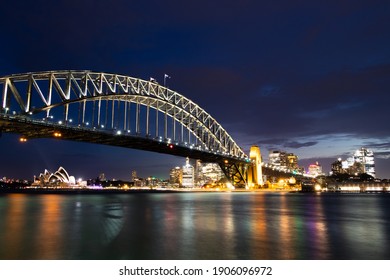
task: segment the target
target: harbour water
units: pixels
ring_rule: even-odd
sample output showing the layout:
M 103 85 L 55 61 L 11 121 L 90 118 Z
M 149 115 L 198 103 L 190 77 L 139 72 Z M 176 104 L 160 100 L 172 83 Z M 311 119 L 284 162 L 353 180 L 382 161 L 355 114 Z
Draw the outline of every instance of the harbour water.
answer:
M 37 259 L 41 260 L 54 259 L 62 260 L 101 259 L 158 259 L 187 260 L 240 259 L 244 260 L 265 259 L 279 260 L 294 259 L 313 260 L 330 259 L 368 259 L 383 260 L 390 259 L 390 194 L 288 193 L 245 192 L 227 192 L 215 193 L 186 192 L 178 193 L 87 194 L 0 194 L 0 259 Z

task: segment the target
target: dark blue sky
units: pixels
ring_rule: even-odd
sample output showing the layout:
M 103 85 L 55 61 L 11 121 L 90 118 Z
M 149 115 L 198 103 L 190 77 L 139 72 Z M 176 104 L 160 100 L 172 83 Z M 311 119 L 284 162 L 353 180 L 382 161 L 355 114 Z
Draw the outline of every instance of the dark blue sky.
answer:
M 1 38 L 0 45 L 0 75 L 34 71 L 84 69 L 122 74 L 147 79 L 151 77 L 162 80 L 164 73 L 170 74 L 169 87 L 194 101 L 215 117 L 246 151 L 254 144 L 259 145 L 266 160 L 270 149 L 280 149 L 298 154 L 302 166 L 318 160 L 328 172 L 330 163 L 339 157 L 345 158 L 362 146 L 373 149 L 376 155 L 377 176 L 390 179 L 390 1 L 384 1 L 272 1 L 184 1 L 174 0 L 156 1 L 102 0 L 76 1 L 21 1 L 15 0 L 2 3 L 0 13 Z M 1 155 L 0 176 L 31 178 L 46 168 L 53 171 L 61 165 L 77 177 L 95 177 L 103 171 L 110 178 L 130 179 L 131 170 L 136 169 L 141 176 L 157 175 L 166 178 L 171 167 L 185 163 L 182 158 L 134 150 L 88 144 L 49 140 L 32 140 L 22 147 L 15 135 L 4 135 L 0 139 Z

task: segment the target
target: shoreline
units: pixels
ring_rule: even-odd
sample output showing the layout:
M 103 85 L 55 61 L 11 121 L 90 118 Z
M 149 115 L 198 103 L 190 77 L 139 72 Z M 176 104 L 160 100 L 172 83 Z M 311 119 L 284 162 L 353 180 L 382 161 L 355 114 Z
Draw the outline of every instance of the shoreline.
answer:
M 316 191 L 289 190 L 285 189 L 218 189 L 220 190 L 212 189 L 203 189 L 199 188 L 187 189 L 41 189 L 29 188 L 27 189 L 0 189 L 0 195 L 13 194 L 52 194 L 75 195 L 79 194 L 83 195 L 94 194 L 137 194 L 160 193 L 158 194 L 167 193 L 278 193 L 283 194 L 292 193 L 315 194 L 368 194 L 390 194 L 390 192 L 386 191 Z
M 196 189 L 198 188 L 190 189 L 98 189 L 100 190 L 92 189 L 32 189 L 6 189 L 0 190 L 0 194 L 13 194 L 17 193 L 24 194 L 118 194 L 157 193 L 225 193 L 260 192 L 285 193 L 298 192 L 291 190 L 283 190 L 261 189 L 236 189 L 232 190 L 228 189 L 213 190 L 207 189 Z

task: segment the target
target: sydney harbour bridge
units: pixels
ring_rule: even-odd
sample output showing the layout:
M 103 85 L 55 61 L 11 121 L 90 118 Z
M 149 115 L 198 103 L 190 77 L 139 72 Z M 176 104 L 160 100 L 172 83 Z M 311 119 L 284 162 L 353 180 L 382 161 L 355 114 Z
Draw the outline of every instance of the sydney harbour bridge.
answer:
M 88 71 L 49 71 L 10 75 L 0 78 L 1 101 L 0 108 L 0 132 L 21 134 L 21 141 L 36 138 L 55 138 L 124 147 L 181 156 L 219 164 L 228 179 L 234 186 L 262 185 L 262 168 L 260 149 L 252 146 L 249 157 L 239 146 L 222 126 L 207 112 L 191 100 L 153 80 L 149 81 L 121 75 Z

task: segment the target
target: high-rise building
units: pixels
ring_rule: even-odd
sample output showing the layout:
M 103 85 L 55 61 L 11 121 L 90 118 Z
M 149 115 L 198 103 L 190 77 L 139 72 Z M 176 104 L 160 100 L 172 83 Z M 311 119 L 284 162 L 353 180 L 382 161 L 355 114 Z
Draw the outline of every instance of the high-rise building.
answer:
M 308 174 L 313 176 L 316 177 L 320 175 L 323 175 L 322 166 L 317 162 L 314 164 L 310 164 L 308 170 Z
M 104 173 L 99 174 L 99 178 L 98 176 L 99 180 L 100 181 L 106 181 L 106 178 Z
M 182 169 L 179 167 L 175 167 L 170 170 L 170 177 L 169 182 L 172 186 L 173 185 L 179 186 L 182 180 Z
M 195 167 L 194 184 L 196 186 L 203 186 L 203 185 L 217 182 L 220 180 L 225 177 L 225 176 L 222 170 L 218 164 L 214 163 L 202 163 L 199 159 L 196 163 Z
M 136 169 L 135 171 L 134 169 L 131 173 L 131 181 L 133 181 L 133 182 L 137 180 L 138 178 Z
M 354 154 L 346 160 L 342 160 L 340 157 L 336 162 L 334 162 L 331 167 L 333 175 L 342 174 L 346 173 L 350 175 L 354 176 L 365 173 L 374 177 L 375 179 L 375 170 L 374 153 L 370 150 L 365 148 L 361 148 L 356 150 Z
M 293 170 L 297 170 L 299 169 L 298 162 L 298 156 L 292 153 L 288 153 L 286 156 L 286 162 L 287 168 Z
M 337 160 L 331 164 L 331 174 L 336 174 L 334 175 L 346 173 L 346 171 L 343 167 L 343 162 L 341 158 L 337 158 L 339 159 Z
M 182 168 L 182 180 L 181 185 L 184 187 L 194 187 L 194 168 L 189 162 L 189 158 L 186 159 L 186 163 Z
M 195 185 L 200 186 L 198 185 L 202 185 L 202 174 L 203 176 L 202 171 L 202 164 L 201 160 L 196 160 L 195 169 L 195 176 L 194 174 Z
M 276 167 L 280 167 L 285 170 L 290 169 L 288 170 L 293 171 L 304 172 L 304 168 L 299 166 L 298 163 L 298 156 L 292 153 L 286 153 L 285 151 L 273 150 L 275 151 L 270 151 L 269 155 L 269 159 L 268 163 Z
M 269 152 L 269 164 L 273 165 L 277 167 L 284 166 L 286 166 L 286 152 L 282 151 L 275 150 Z
M 375 170 L 374 154 L 373 151 L 363 147 L 355 151 L 354 156 L 353 155 L 354 162 L 360 163 L 362 165 L 363 173 L 365 173 L 374 177 L 375 178 L 376 177 Z

